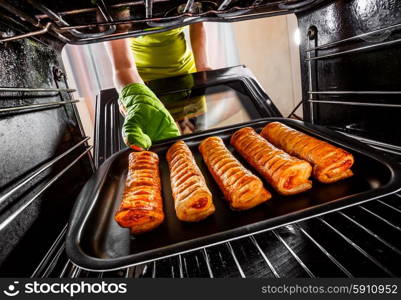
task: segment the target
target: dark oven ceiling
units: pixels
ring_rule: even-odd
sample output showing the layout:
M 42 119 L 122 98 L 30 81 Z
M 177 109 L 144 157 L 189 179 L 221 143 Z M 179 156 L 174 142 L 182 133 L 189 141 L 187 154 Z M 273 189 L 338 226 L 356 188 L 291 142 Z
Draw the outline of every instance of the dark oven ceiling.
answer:
M 21 34 L 8 36 L 4 33 L 0 41 L 7 41 L 30 36 L 37 36 L 46 34 L 51 35 L 64 43 L 79 44 L 93 43 L 103 41 L 158 32 L 202 21 L 217 22 L 231 22 L 299 12 L 311 9 L 322 3 L 331 2 L 326 0 L 189 0 L 141 0 L 137 1 L 117 0 L 75 0 L 71 1 L 37 0 L 18 1 L 14 0 L 0 0 L 1 19 L 10 25 L 14 24 Z

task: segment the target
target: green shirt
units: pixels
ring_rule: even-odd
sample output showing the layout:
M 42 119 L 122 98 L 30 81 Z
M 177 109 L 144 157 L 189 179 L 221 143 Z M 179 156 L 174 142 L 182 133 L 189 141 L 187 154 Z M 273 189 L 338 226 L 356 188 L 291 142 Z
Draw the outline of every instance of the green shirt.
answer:
M 131 46 L 135 59 L 136 65 L 140 75 L 144 81 L 148 81 L 156 79 L 180 75 L 196 72 L 196 68 L 194 58 L 191 50 L 187 45 L 184 33 L 184 27 L 163 32 L 151 34 L 138 37 L 131 39 Z

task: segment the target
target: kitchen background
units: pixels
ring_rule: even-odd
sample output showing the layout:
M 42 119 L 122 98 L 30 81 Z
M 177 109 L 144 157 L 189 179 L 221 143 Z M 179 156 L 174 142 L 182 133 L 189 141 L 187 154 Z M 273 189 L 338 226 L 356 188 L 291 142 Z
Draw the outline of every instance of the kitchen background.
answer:
M 284 116 L 287 116 L 301 99 L 300 61 L 298 46 L 301 39 L 295 14 L 233 23 L 206 23 L 208 40 L 209 61 L 212 68 L 220 68 L 243 64 L 252 70 L 259 82 Z M 76 88 L 78 94 L 74 96 L 81 99 L 77 106 L 87 135 L 92 137 L 95 112 L 95 106 L 96 96 L 100 90 L 108 89 L 113 87 L 112 72 L 111 65 L 103 43 L 98 43 L 80 46 L 68 45 L 63 49 L 63 58 L 67 71 L 67 77 L 72 88 Z M 302 108 L 298 108 L 296 115 L 302 116 Z

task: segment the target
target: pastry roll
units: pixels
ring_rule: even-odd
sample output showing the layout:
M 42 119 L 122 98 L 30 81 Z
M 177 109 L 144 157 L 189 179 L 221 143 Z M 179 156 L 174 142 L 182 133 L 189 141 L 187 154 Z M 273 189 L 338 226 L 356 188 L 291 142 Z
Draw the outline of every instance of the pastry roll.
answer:
M 149 231 L 157 227 L 163 222 L 164 218 L 163 206 L 161 192 L 161 185 L 159 173 L 159 159 L 156 153 L 148 151 L 132 152 L 129 156 L 129 167 L 121 204 L 119 209 L 115 215 L 115 219 L 120 226 L 130 228 L 133 234 L 138 234 Z
M 342 149 L 320 140 L 307 135 L 278 122 L 273 122 L 266 125 L 260 134 L 276 146 L 282 149 L 292 155 L 296 156 L 309 162 L 313 165 L 313 176 L 323 183 L 331 183 L 349 177 L 353 175 L 351 168 L 354 162 L 353 155 Z
M 178 141 L 170 147 L 167 153 L 167 159 L 170 171 L 170 177 L 172 193 L 174 198 L 176 214 L 181 221 L 194 222 L 199 221 L 214 213 L 215 209 L 212 200 L 212 196 L 205 182 L 205 180 L 194 159 L 190 150 L 186 144 L 182 141 Z
M 235 132 L 231 138 L 231 143 L 238 152 L 274 187 L 277 192 L 284 195 L 288 195 L 300 193 L 311 188 L 313 183 L 309 180 L 312 171 L 312 167 L 308 162 L 289 155 L 283 151 L 275 147 L 254 131 L 254 128 L 246 127 Z
M 201 142 L 199 149 L 206 164 L 209 170 L 233 209 L 240 210 L 249 209 L 270 199 L 271 195 L 263 186 L 262 181 L 241 165 L 239 161 L 235 158 L 225 146 L 221 138 L 217 137 L 209 137 Z

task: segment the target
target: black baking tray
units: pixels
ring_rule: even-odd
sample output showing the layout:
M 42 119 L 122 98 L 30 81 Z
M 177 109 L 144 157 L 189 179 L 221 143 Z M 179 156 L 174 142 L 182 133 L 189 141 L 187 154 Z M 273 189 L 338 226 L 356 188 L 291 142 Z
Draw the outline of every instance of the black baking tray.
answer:
M 200 247 L 234 239 L 297 221 L 302 220 L 361 203 L 396 192 L 401 189 L 401 170 L 399 165 L 383 156 L 372 148 L 355 140 L 325 128 L 289 119 L 279 118 L 267 118 L 227 127 L 209 130 L 204 132 L 167 140 L 153 146 L 151 150 L 159 154 L 160 162 L 160 169 L 165 216 L 165 220 L 157 229 L 139 236 L 131 236 L 129 229 L 121 228 L 114 220 L 114 215 L 120 204 L 127 172 L 129 149 L 123 150 L 110 157 L 87 183 L 78 197 L 70 219 L 66 243 L 67 255 L 76 265 L 89 270 L 111 270 L 134 265 L 155 259 L 189 251 Z M 226 145 L 245 166 L 256 174 L 255 170 L 233 150 L 229 143 L 230 135 L 242 127 L 250 126 L 259 132 L 266 124 L 273 121 L 279 121 L 293 128 L 348 150 L 355 156 L 354 176 L 334 184 L 322 184 L 313 179 L 313 188 L 301 194 L 290 196 L 279 196 L 266 181 L 265 185 L 273 195 L 271 200 L 250 210 L 240 212 L 231 210 L 204 163 L 198 150 L 199 143 L 208 136 L 219 136 L 225 141 Z M 165 156 L 167 149 L 178 139 L 184 140 L 190 147 L 212 193 L 216 210 L 215 214 L 198 223 L 185 223 L 178 220 L 175 214 L 173 199 L 171 193 L 168 167 Z

